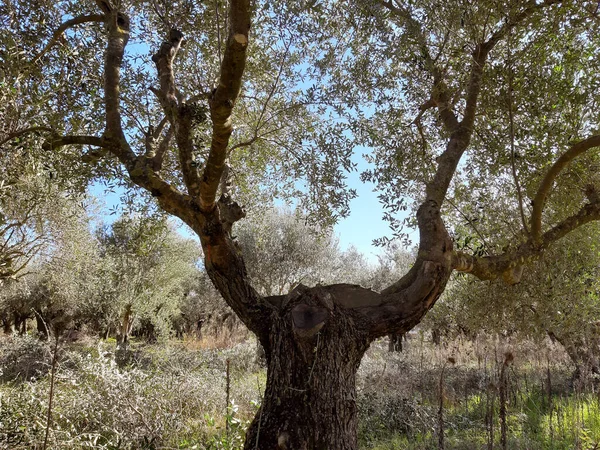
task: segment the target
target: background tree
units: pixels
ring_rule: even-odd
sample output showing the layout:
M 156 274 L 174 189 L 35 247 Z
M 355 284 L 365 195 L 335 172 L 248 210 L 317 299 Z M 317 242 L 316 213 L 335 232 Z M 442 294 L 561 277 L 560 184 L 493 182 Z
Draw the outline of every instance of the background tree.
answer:
M 124 216 L 110 226 L 99 230 L 98 236 L 103 267 L 102 277 L 103 283 L 100 299 L 104 305 L 109 305 L 108 326 L 113 325 L 117 330 L 117 340 L 119 345 L 126 349 L 131 331 L 136 327 L 138 334 L 153 341 L 160 336 L 168 335 L 172 317 L 178 313 L 179 304 L 184 296 L 186 281 L 197 278 L 198 270 L 196 266 L 198 251 L 197 246 L 193 241 L 181 238 L 168 224 L 165 217 L 159 218 L 152 217 L 146 218 Z M 90 312 L 97 311 L 96 305 L 87 305 Z
M 600 337 L 598 326 L 600 311 L 598 276 L 600 254 L 598 250 L 599 234 L 598 224 L 591 224 L 567 236 L 561 243 L 550 249 L 523 276 L 521 283 L 511 286 L 499 282 L 485 283 L 475 283 L 470 278 L 457 277 L 445 293 L 440 305 L 427 320 L 428 324 L 444 320 L 447 325 L 457 330 L 479 331 L 503 334 L 512 334 L 525 339 L 544 340 L 548 335 L 563 345 L 575 367 L 575 376 L 600 374 Z
M 19 272 L 13 273 L 1 288 L 3 300 L 1 309 L 6 332 L 11 325 L 11 318 L 16 329 L 25 332 L 28 319 L 35 319 L 37 323 L 37 331 L 43 336 L 47 336 L 48 328 L 54 320 L 62 320 L 59 316 L 63 314 L 72 318 L 78 301 L 87 296 L 90 290 L 85 286 L 92 279 L 95 268 L 95 244 L 89 230 L 90 223 L 83 204 L 76 198 L 69 199 L 46 184 L 46 180 L 42 178 L 41 183 L 48 190 L 34 193 L 29 205 L 25 206 L 14 202 L 13 214 L 18 215 L 22 208 L 27 209 L 27 218 L 22 220 L 20 227 L 23 231 L 25 239 L 23 245 L 29 246 L 30 253 L 15 260 L 19 265 Z M 19 190 L 11 196 L 11 201 L 19 197 Z M 32 194 L 32 190 L 25 190 L 22 195 Z
M 558 0 L 472 3 L 420 1 L 404 4 L 394 1 L 352 2 L 352 14 L 335 2 L 257 2 L 251 12 L 248 0 L 231 0 L 226 11 L 190 3 L 165 4 L 164 10 L 149 11 L 145 2 L 131 2 L 127 10 L 104 0 L 96 0 L 94 10 L 89 3 L 59 2 L 29 6 L 16 1 L 7 15 L 10 33 L 2 39 L 17 41 L 29 57 L 28 70 L 11 72 L 9 82 L 29 85 L 16 96 L 34 112 L 11 137 L 27 135 L 36 122 L 44 122 L 44 148 L 57 158 L 77 158 L 79 148 L 87 146 L 83 161 L 98 161 L 93 173 L 138 186 L 156 198 L 161 209 L 182 219 L 201 239 L 208 276 L 241 320 L 256 334 L 266 351 L 268 366 L 267 387 L 261 409 L 247 433 L 246 448 L 356 448 L 355 374 L 365 350 L 375 338 L 412 329 L 436 302 L 454 269 L 482 278 L 519 282 L 524 265 L 539 257 L 552 244 L 583 224 L 600 218 L 600 201 L 592 174 L 598 157 L 589 151 L 600 144 L 597 118 L 589 114 L 597 101 L 598 24 L 594 2 L 571 3 Z M 350 284 L 297 288 L 285 296 L 263 297 L 252 287 L 241 255 L 230 234 L 232 225 L 246 213 L 231 197 L 257 199 L 263 186 L 299 197 L 302 205 L 325 223 L 347 213 L 347 200 L 355 194 L 344 185 L 344 169 L 350 169 L 352 144 L 370 144 L 373 169 L 364 175 L 377 183 L 394 225 L 394 214 L 412 202 L 421 238 L 416 258 L 408 274 L 379 293 Z M 472 225 L 481 207 L 498 233 L 485 237 L 485 252 L 456 251 L 447 227 L 458 214 Z M 154 70 L 140 52 L 126 53 L 128 42 L 152 42 Z M 504 225 L 496 215 L 502 205 L 515 205 L 521 221 Z M 248 190 L 228 186 L 228 174 L 238 173 Z M 509 240 L 510 230 L 517 232 L 507 249 L 496 243 Z M 66 46 L 55 46 L 67 28 Z M 18 64 L 20 53 L 12 51 L 8 56 Z M 307 183 L 299 190 L 295 175 Z M 204 81 L 216 78 L 214 90 Z M 155 38 L 158 34 L 167 37 L 161 45 Z M 527 197 L 534 200 L 529 211 Z
M 369 277 L 369 268 L 363 256 L 351 249 L 346 253 L 340 250 L 336 239 L 330 229 L 320 230 L 308 225 L 299 212 L 283 209 L 271 209 L 260 215 L 241 222 L 235 229 L 235 236 L 245 257 L 249 275 L 253 283 L 262 295 L 283 295 L 300 285 L 312 286 L 339 281 L 358 284 Z

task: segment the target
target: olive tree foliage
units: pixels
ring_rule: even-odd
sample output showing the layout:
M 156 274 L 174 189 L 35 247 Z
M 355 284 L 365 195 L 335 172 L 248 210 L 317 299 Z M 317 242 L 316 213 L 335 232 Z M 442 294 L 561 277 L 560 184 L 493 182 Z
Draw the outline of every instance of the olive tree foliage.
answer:
M 89 218 L 84 208 L 79 202 L 65 201 L 61 208 L 61 203 L 54 203 L 55 211 L 40 220 L 44 229 L 41 235 L 44 245 L 27 268 L 27 273 L 17 279 L 12 279 L 1 287 L 0 308 L 6 331 L 11 324 L 18 330 L 25 331 L 27 319 L 36 319 L 38 331 L 44 336 L 53 331 L 62 330 L 79 316 L 79 306 L 85 299 L 95 296 L 100 283 L 96 276 L 97 264 L 97 244 L 89 230 L 90 225 Z M 52 215 L 58 216 L 58 220 L 50 221 Z M 43 212 L 36 209 L 36 214 Z
M 593 216 L 580 209 L 582 204 L 596 203 L 598 184 L 598 119 L 597 115 L 599 75 L 594 69 L 598 63 L 598 14 L 596 2 L 528 1 L 439 2 L 435 1 L 391 1 L 355 2 L 357 9 L 350 15 L 333 3 L 324 2 L 304 14 L 321 30 L 312 34 L 299 34 L 307 40 L 316 40 L 317 63 L 313 67 L 314 88 L 310 93 L 313 100 L 333 104 L 335 100 L 344 102 L 346 109 L 338 108 L 345 116 L 356 139 L 374 150 L 368 156 L 374 167 L 362 175 L 378 184 L 391 223 L 397 235 L 403 236 L 403 226 L 414 226 L 414 215 L 400 223 L 396 212 L 415 209 L 422 203 L 425 186 L 443 181 L 436 174 L 447 156 L 448 141 L 457 137 L 458 124 L 467 127 L 460 146 L 465 147 L 451 172 L 442 209 L 447 225 L 469 224 L 462 234 L 454 236 L 457 241 L 472 240 L 467 253 L 482 256 L 505 253 L 512 254 L 529 240 L 538 247 L 575 227 L 575 222 L 592 220 Z M 542 234 L 560 223 L 551 236 Z M 318 84 L 326 76 L 336 82 Z M 284 7 L 300 10 L 301 5 L 288 5 Z M 507 216 L 505 210 L 517 212 Z
M 576 374 L 600 373 L 600 229 L 597 224 L 590 224 L 572 233 L 557 245 L 547 251 L 523 276 L 519 284 L 511 286 L 499 282 L 477 283 L 463 276 L 456 277 L 444 294 L 437 308 L 426 318 L 427 326 L 435 327 L 443 324 L 449 332 L 466 332 L 473 334 L 481 330 L 489 333 L 510 334 L 526 339 L 542 340 L 549 336 L 562 344 L 576 367 Z
M 103 281 L 96 298 L 84 305 L 89 317 L 94 317 L 100 308 L 106 312 L 100 316 L 104 321 L 102 330 L 106 333 L 111 329 L 117 333 L 119 342 L 126 343 L 130 333 L 134 331 L 149 339 L 168 336 L 172 318 L 178 314 L 189 284 L 197 279 L 199 271 L 197 265 L 199 251 L 196 242 L 180 237 L 164 217 L 132 217 L 124 216 L 113 223 L 100 229 L 97 234 L 100 262 L 98 277 Z
M 285 294 L 301 284 L 309 286 L 334 282 L 360 283 L 367 280 L 371 270 L 361 254 L 353 249 L 343 252 L 339 249 L 338 240 L 330 229 L 324 230 L 309 226 L 299 212 L 286 209 L 269 209 L 259 216 L 252 217 L 236 226 L 234 233 L 244 255 L 249 276 L 261 294 L 269 296 Z
M 207 274 L 236 314 L 258 337 L 266 352 L 268 373 L 264 402 L 247 434 L 246 448 L 357 448 L 355 393 L 355 372 L 371 341 L 386 334 L 404 332 L 417 325 L 443 292 L 453 271 L 466 272 L 486 281 L 501 278 L 512 285 L 522 278 L 524 268 L 560 239 L 585 224 L 600 219 L 597 171 L 600 138 L 597 114 L 599 25 L 596 1 L 531 0 L 463 2 L 372 0 L 275 2 L 236 0 L 221 3 L 132 1 L 124 4 L 98 0 L 91 2 L 12 2 L 8 10 L 6 32 L 9 83 L 28 87 L 15 94 L 23 108 L 21 124 L 9 137 L 32 137 L 33 130 L 42 132 L 42 147 L 54 157 L 79 159 L 72 169 L 87 162 L 89 174 L 135 185 L 154 196 L 163 210 L 182 219 L 201 238 Z M 251 285 L 243 258 L 231 236 L 232 224 L 246 215 L 236 200 L 250 204 L 264 194 L 297 195 L 301 205 L 326 224 L 347 213 L 348 200 L 354 193 L 344 185 L 344 170 L 351 169 L 351 149 L 356 144 L 367 145 L 372 168 L 363 175 L 376 183 L 398 234 L 397 211 L 410 209 L 420 232 L 418 252 L 409 272 L 379 293 L 353 285 L 299 286 L 286 296 L 264 297 Z M 460 234 L 466 221 L 469 235 Z

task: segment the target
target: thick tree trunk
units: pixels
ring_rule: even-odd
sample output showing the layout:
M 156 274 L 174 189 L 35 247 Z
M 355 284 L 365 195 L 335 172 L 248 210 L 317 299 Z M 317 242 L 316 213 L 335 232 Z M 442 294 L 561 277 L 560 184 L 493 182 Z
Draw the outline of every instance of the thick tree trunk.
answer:
M 258 337 L 265 351 L 268 369 L 267 385 L 263 403 L 247 433 L 245 449 L 322 449 L 357 450 L 357 414 L 355 400 L 355 376 L 362 357 L 372 340 L 391 334 L 405 333 L 414 327 L 434 304 L 443 290 L 451 272 L 452 243 L 439 216 L 439 208 L 435 202 L 429 200 L 419 209 L 418 218 L 421 231 L 420 254 L 412 268 L 401 280 L 379 293 L 358 286 L 343 284 L 308 288 L 300 285 L 286 296 L 261 297 L 249 283 L 244 263 L 228 233 L 216 216 L 198 230 L 205 255 L 205 267 L 215 286 L 240 318 Z
M 247 433 L 245 449 L 346 450 L 357 450 L 357 418 L 355 378 L 362 357 L 371 342 L 364 330 L 364 319 L 351 309 L 346 309 L 332 303 L 331 298 L 324 290 L 320 292 L 305 288 L 304 294 L 292 297 L 279 313 L 273 313 L 267 356 L 268 366 L 267 384 L 263 403 Z

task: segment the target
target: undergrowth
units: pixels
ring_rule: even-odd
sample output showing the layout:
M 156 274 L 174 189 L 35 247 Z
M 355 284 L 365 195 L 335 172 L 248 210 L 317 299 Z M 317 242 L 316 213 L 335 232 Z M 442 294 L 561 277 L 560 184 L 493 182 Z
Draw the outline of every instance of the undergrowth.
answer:
M 593 384 L 574 383 L 571 377 L 572 370 L 561 350 L 546 342 L 542 348 L 528 344 L 512 345 L 488 339 L 484 342 L 457 341 L 446 347 L 434 347 L 416 335 L 408 344 L 404 353 L 387 353 L 384 343 L 373 345 L 362 362 L 357 379 L 357 401 L 360 419 L 359 436 L 361 449 L 438 449 L 439 433 L 438 418 L 440 378 L 444 386 L 442 402 L 445 449 L 476 449 L 501 448 L 498 386 L 499 366 L 508 347 L 517 357 L 508 369 L 506 403 L 507 449 L 590 450 L 600 447 L 600 397 Z M 174 342 L 162 346 L 133 343 L 128 367 L 118 367 L 115 362 L 114 343 L 87 341 L 65 345 L 60 354 L 54 394 L 54 404 L 48 448 L 57 449 L 241 449 L 246 428 L 259 407 L 266 380 L 265 370 L 256 362 L 256 348 L 254 342 L 244 342 L 228 348 L 209 349 L 202 345 Z M 49 361 L 47 345 L 29 337 L 2 337 L 0 346 L 0 449 L 21 450 L 42 448 L 45 430 L 49 385 Z M 446 367 L 442 378 L 441 370 L 450 355 L 457 364 Z M 226 377 L 226 360 L 230 362 L 230 377 Z

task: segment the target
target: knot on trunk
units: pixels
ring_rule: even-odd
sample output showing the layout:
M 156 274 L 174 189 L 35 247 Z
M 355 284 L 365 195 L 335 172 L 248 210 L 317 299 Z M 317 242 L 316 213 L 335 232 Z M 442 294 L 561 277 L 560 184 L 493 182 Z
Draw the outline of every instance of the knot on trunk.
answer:
M 282 304 L 283 311 L 291 311 L 291 315 L 294 333 L 297 337 L 304 338 L 310 338 L 317 334 L 325 324 L 333 307 L 332 295 L 323 288 L 319 286 L 312 288 L 300 284 L 291 292 L 287 295 Z
M 246 213 L 244 209 L 227 194 L 222 194 L 217 204 L 218 206 L 220 219 L 224 230 L 226 233 L 230 233 L 233 224 L 237 221 L 245 217 Z
M 511 285 L 518 284 L 520 281 L 523 273 L 524 267 L 522 263 L 517 265 L 509 268 L 502 273 L 503 280 L 506 284 Z

